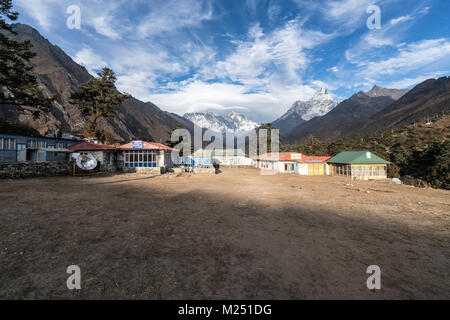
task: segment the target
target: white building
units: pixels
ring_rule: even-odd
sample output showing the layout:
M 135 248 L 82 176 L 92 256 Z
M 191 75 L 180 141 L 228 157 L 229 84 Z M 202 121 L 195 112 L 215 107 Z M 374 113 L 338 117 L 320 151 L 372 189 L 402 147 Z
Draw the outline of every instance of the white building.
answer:
M 213 162 L 215 161 L 221 165 L 228 166 L 252 166 L 253 162 L 251 158 L 246 157 L 244 152 L 239 149 L 214 149 L 211 153 L 211 157 Z

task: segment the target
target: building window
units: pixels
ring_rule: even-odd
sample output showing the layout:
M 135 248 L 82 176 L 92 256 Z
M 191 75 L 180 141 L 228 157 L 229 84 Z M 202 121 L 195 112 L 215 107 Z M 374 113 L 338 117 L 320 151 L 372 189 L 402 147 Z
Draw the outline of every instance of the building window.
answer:
M 125 151 L 124 162 L 124 166 L 127 167 L 155 167 L 157 166 L 156 161 L 156 151 L 152 151 L 145 150 L 141 151 Z
M 56 148 L 59 149 L 64 149 L 65 147 L 65 143 L 63 142 L 57 142 L 56 144 Z
M 290 172 L 294 171 L 294 165 L 292 164 L 285 164 L 285 170 L 286 172 Z
M 0 139 L 0 149 L 7 150 L 16 150 L 16 148 L 15 139 L 7 138 L 2 138 L 4 139 Z
M 28 143 L 28 148 L 46 148 L 46 143 L 45 141 L 33 140 L 29 140 Z

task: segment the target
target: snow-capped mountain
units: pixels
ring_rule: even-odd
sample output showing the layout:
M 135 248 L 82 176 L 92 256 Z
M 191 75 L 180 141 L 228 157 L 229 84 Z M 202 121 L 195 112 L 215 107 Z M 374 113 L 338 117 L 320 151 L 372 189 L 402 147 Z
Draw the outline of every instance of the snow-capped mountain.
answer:
M 184 118 L 189 120 L 198 126 L 207 129 L 218 132 L 225 133 L 239 134 L 251 131 L 258 127 L 258 124 L 250 120 L 243 115 L 235 112 L 232 112 L 226 116 L 215 115 L 215 114 L 210 112 L 204 113 L 198 113 L 188 113 L 184 114 Z
M 333 109 L 337 104 L 328 93 L 327 89 L 321 88 L 307 101 L 296 101 L 288 111 L 280 118 L 272 124 L 280 130 L 281 134 L 285 135 L 289 134 L 291 130 L 300 124 L 316 117 L 323 116 Z

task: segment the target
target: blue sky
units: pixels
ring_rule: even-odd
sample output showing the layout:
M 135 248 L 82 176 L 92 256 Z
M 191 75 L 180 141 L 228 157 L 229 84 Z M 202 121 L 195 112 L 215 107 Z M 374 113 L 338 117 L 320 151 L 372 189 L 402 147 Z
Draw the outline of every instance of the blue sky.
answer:
M 342 100 L 361 90 L 367 91 L 375 84 L 391 88 L 409 88 L 426 79 L 450 74 L 450 1 L 446 0 L 229 0 L 113 0 L 12 0 L 21 15 L 19 20 L 36 28 L 46 37 L 93 73 L 103 66 L 108 66 L 117 72 L 119 89 L 145 101 L 151 101 L 164 110 L 178 113 L 211 111 L 221 114 L 237 111 L 258 122 L 272 121 L 279 117 L 297 100 L 308 99 L 319 87 L 326 87 L 336 100 Z M 81 10 L 81 30 L 71 30 L 66 27 L 67 9 L 71 5 L 78 5 Z M 366 11 L 371 4 L 380 7 L 381 29 L 370 30 L 365 22 L 372 15 Z

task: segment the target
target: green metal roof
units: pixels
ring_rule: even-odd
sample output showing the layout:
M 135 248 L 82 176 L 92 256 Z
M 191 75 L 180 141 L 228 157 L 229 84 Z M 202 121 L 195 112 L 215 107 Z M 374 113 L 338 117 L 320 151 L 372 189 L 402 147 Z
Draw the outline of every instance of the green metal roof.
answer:
M 328 163 L 345 164 L 390 164 L 390 162 L 385 160 L 380 157 L 369 151 L 345 151 L 338 154 L 332 158 L 327 161 Z

